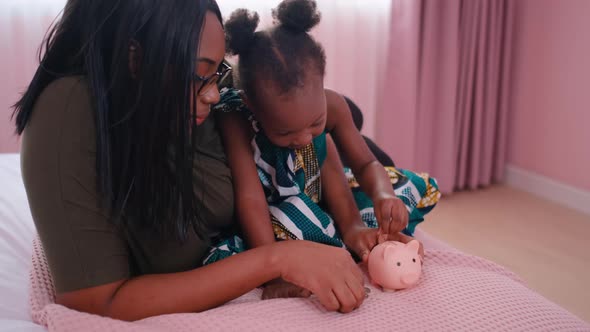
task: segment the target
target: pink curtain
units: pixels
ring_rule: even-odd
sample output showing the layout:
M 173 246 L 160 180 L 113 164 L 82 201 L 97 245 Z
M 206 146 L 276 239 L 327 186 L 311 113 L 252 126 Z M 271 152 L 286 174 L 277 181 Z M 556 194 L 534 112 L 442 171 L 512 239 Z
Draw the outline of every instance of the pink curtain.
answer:
M 379 111 L 377 115 L 377 139 L 400 167 L 429 172 L 438 179 L 441 190 L 445 192 L 488 185 L 502 177 L 506 154 L 507 102 L 509 98 L 513 10 L 513 0 L 398 0 L 393 2 L 391 21 L 387 73 L 378 101 Z

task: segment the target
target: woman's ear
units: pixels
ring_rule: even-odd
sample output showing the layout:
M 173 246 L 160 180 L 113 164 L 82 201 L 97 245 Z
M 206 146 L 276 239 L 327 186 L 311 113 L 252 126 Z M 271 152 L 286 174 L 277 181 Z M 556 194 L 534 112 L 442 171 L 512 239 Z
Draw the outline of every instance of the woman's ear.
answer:
M 129 43 L 129 48 L 128 52 L 129 58 L 129 69 L 132 79 L 138 79 L 141 64 L 142 54 L 142 49 L 138 41 L 131 39 Z

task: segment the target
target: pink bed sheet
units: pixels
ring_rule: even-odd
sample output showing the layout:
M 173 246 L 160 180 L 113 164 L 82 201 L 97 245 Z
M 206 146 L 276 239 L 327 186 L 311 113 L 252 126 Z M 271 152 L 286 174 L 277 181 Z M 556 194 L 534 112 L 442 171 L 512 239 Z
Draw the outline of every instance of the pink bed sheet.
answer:
M 498 331 L 590 331 L 590 326 L 570 313 L 531 290 L 513 273 L 495 264 L 478 257 L 470 256 L 451 249 L 442 243 L 433 242 L 425 234 L 421 236 L 427 247 L 436 249 L 427 251 L 422 279 L 417 287 L 409 290 L 392 293 L 384 293 L 370 286 L 371 292 L 361 308 L 351 314 L 327 313 L 316 299 L 284 299 L 260 301 L 261 290 L 255 290 L 221 307 L 202 313 L 165 315 L 132 322 L 125 322 L 74 311 L 54 303 L 54 291 L 46 260 L 40 242 L 35 242 L 33 252 L 33 267 L 31 271 L 31 307 L 33 320 L 51 331 L 220 331 L 231 330 L 260 331 Z

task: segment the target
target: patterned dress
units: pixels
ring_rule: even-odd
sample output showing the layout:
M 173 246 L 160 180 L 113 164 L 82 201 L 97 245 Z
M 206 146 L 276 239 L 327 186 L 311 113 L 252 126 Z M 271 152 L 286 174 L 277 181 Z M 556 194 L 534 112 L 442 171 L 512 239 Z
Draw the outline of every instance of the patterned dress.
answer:
M 214 107 L 214 111 L 231 112 L 241 112 L 251 121 L 255 134 L 251 144 L 253 148 L 258 175 L 264 190 L 276 240 L 289 240 L 302 239 L 344 248 L 340 235 L 332 218 L 321 206 L 322 192 L 320 171 L 327 154 L 326 145 L 326 133 L 316 136 L 309 145 L 299 149 L 294 149 L 279 147 L 271 143 L 257 123 L 253 115 L 244 105 L 237 90 L 231 89 L 223 89 L 220 103 Z M 409 214 L 409 225 L 404 231 L 407 235 L 412 235 L 417 224 L 424 220 L 424 216 L 435 206 L 440 197 L 436 181 L 425 174 L 419 174 L 386 166 L 395 194 L 405 203 Z M 361 190 L 350 169 L 344 169 L 363 222 L 369 227 L 378 227 L 371 200 Z M 209 264 L 245 250 L 245 244 L 237 233 L 219 240 L 211 249 L 208 256 L 204 260 L 204 264 Z

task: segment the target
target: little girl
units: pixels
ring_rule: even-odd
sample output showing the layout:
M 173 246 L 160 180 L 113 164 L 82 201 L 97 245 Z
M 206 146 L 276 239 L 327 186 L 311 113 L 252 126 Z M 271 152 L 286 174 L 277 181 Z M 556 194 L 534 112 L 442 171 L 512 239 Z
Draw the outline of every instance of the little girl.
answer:
M 383 167 L 371 152 L 355 125 L 346 101 L 339 93 L 323 88 L 326 61 L 323 49 L 307 32 L 321 20 L 315 2 L 310 0 L 285 0 L 272 12 L 277 25 L 269 30 L 256 32 L 258 16 L 242 9 L 236 11 L 226 23 L 227 44 L 230 52 L 239 56 L 239 84 L 242 91 L 223 88 L 220 103 L 213 108 L 218 117 L 234 182 L 236 209 L 246 245 L 237 235 L 226 238 L 212 249 L 204 263 L 212 262 L 249 248 L 261 246 L 280 240 L 303 239 L 347 248 L 365 262 L 370 250 L 380 241 L 387 239 L 408 242 L 416 226 L 435 205 L 440 197 L 435 180 L 425 175 Z M 340 160 L 339 152 L 351 168 L 344 169 Z M 274 296 L 295 295 L 283 293 Z

